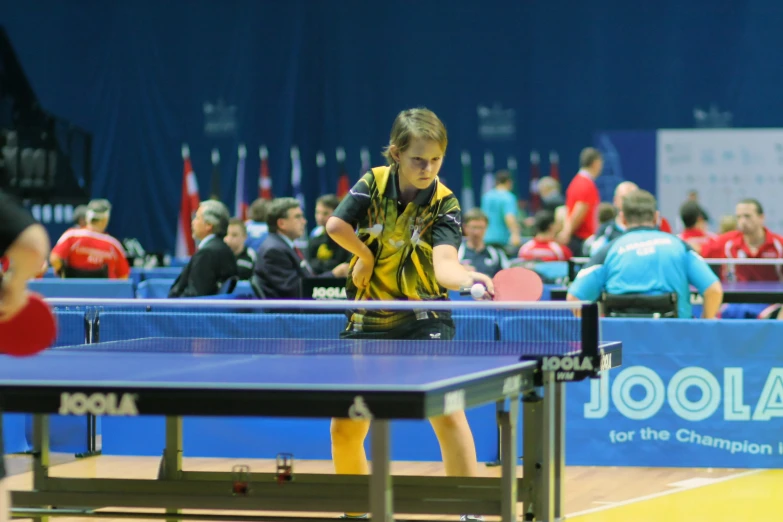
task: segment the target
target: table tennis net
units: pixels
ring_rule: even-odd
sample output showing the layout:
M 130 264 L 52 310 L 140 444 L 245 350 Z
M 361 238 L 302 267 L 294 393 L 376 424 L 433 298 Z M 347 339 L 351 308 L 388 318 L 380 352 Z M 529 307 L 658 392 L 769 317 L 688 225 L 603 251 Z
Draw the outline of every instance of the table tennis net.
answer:
M 174 305 L 170 302 L 134 300 L 125 303 L 91 302 L 85 299 L 83 303 L 55 307 L 58 313 L 66 312 L 73 316 L 77 309 L 85 314 L 88 331 L 86 337 L 89 343 L 115 343 L 137 339 L 187 340 L 191 343 L 169 342 L 130 343 L 124 347 L 117 344 L 112 349 L 155 351 L 219 351 L 227 353 L 278 353 L 295 353 L 304 346 L 311 350 L 314 341 L 333 341 L 341 338 L 341 333 L 352 327 L 353 312 L 372 313 L 390 310 L 401 317 L 402 340 L 389 343 L 372 343 L 371 353 L 401 353 L 418 354 L 447 352 L 457 354 L 517 354 L 523 347 L 526 354 L 540 355 L 578 351 L 586 337 L 588 347 L 599 340 L 597 315 L 577 317 L 574 312 L 594 306 L 567 302 L 514 303 L 438 302 L 422 306 L 423 302 L 362 303 L 369 309 L 357 310 L 355 301 L 240 301 L 213 303 L 203 301 L 192 307 L 180 300 Z M 426 342 L 403 339 L 420 325 L 436 316 L 453 325 L 453 332 L 449 328 L 425 333 Z M 346 350 L 355 350 L 360 343 L 342 343 Z M 432 346 L 436 340 L 449 341 L 448 346 Z M 279 340 L 281 343 L 259 343 L 252 340 Z M 73 345 L 78 342 L 59 343 Z
M 246 355 L 325 356 L 340 355 L 363 356 L 462 356 L 513 356 L 521 358 L 542 356 L 575 355 L 582 353 L 582 342 L 547 342 L 403 340 L 309 339 L 229 338 L 180 338 L 150 337 L 143 338 L 58 347 L 53 350 L 66 351 L 71 350 L 80 351 L 186 354 L 206 356 L 213 355 Z

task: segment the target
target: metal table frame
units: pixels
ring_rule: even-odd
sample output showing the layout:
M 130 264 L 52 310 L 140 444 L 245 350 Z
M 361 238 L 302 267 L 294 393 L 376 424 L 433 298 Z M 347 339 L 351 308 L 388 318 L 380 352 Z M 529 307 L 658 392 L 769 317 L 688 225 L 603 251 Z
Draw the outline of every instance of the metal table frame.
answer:
M 497 402 L 502 472 L 500 478 L 390 476 L 390 420 L 373 420 L 371 436 L 371 476 L 316 474 L 295 474 L 293 481 L 280 484 L 275 473 L 251 473 L 247 478 L 249 487 L 246 495 L 236 495 L 232 487 L 236 479 L 235 473 L 186 471 L 182 469 L 182 417 L 166 417 L 165 447 L 157 479 L 60 478 L 49 476 L 50 461 L 48 415 L 34 415 L 33 490 L 12 492 L 13 516 L 44 522 L 51 516 L 69 516 L 107 518 L 164 518 L 169 520 L 214 519 L 216 515 L 183 514 L 182 509 L 335 512 L 369 512 L 374 520 L 393 521 L 395 513 L 457 515 L 468 513 L 498 515 L 506 522 L 518 521 L 518 502 L 524 503 L 524 521 L 551 521 L 564 519 L 563 503 L 565 470 L 565 384 L 554 380 L 554 372 L 543 372 L 543 387 L 523 390 Z M 516 478 L 518 456 L 516 440 L 520 402 L 524 421 L 523 438 L 523 478 Z M 220 516 L 224 520 L 280 520 L 279 516 Z M 137 513 L 119 510 L 95 511 L 107 508 L 158 508 L 159 514 Z

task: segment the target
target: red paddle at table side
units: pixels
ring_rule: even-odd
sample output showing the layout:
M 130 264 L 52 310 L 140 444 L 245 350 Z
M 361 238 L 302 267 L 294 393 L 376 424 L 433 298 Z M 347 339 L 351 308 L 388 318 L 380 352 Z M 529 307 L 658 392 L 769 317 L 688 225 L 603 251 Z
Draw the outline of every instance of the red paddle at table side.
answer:
M 54 343 L 57 331 L 56 320 L 52 311 L 41 295 L 31 292 L 28 302 L 21 311 L 8 321 L 0 321 L 0 353 L 21 357 L 33 355 L 49 347 Z
M 494 291 L 495 291 L 493 300 L 506 302 L 511 301 L 538 301 L 542 297 L 543 291 L 543 283 L 541 278 L 535 271 L 520 267 L 512 267 L 500 271 L 493 277 Z

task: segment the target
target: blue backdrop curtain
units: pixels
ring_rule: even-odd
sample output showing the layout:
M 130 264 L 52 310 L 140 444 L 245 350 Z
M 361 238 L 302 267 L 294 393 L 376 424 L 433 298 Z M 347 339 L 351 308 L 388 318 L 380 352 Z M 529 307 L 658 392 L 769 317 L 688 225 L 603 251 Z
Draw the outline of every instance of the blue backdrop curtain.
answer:
M 783 68 L 775 67 L 782 44 L 783 6 L 774 0 L 698 1 L 661 0 L 651 4 L 610 0 L 586 3 L 517 1 L 368 3 L 356 0 L 320 1 L 189 0 L 116 2 L 39 0 L 34 3 L 0 0 L 1 18 L 43 107 L 95 133 L 93 196 L 109 198 L 115 206 L 110 232 L 120 237 L 137 236 L 148 249 L 173 250 L 182 176 L 181 143 L 188 142 L 203 197 L 208 197 L 212 148 L 221 150 L 222 195 L 232 207 L 238 143 L 248 144 L 247 179 L 257 180 L 259 144 L 268 145 L 275 194 L 290 195 L 290 148 L 295 143 L 301 150 L 309 216 L 320 189 L 315 158 L 318 149 L 326 151 L 326 187 L 337 187 L 336 146 L 346 147 L 348 172 L 356 180 L 360 169 L 359 147 L 367 146 L 376 165 L 393 119 L 402 108 L 424 105 L 436 110 L 448 127 L 451 143 L 442 175 L 457 190 L 461 182 L 459 150 L 469 150 L 473 156 L 474 187 L 479 188 L 484 150 L 492 150 L 499 168 L 511 153 L 519 158 L 521 181 L 526 181 L 529 150 L 545 152 L 558 149 L 565 182 L 575 173 L 579 148 L 591 143 L 595 129 L 646 129 L 693 126 L 693 107 L 714 104 L 732 112 L 737 126 L 779 126 L 783 116 L 783 100 L 777 91 L 783 82 Z M 478 105 L 515 110 L 515 130 L 500 141 L 480 136 Z M 236 107 L 236 127 L 220 134 L 205 131 L 204 105 Z M 256 193 L 251 181 L 247 195 Z

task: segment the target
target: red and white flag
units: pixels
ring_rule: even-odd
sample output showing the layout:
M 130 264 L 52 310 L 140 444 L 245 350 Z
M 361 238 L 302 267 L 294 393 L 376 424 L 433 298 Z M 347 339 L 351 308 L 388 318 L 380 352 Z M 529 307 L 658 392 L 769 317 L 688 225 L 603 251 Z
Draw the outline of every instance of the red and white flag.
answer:
M 530 164 L 531 168 L 530 175 L 530 211 L 534 213 L 540 209 L 541 203 L 538 187 L 538 183 L 540 176 L 540 154 L 534 150 L 530 154 Z
M 191 223 L 193 216 L 197 210 L 200 203 L 199 190 L 195 174 L 193 170 L 190 155 L 189 147 L 186 144 L 182 146 L 183 170 L 183 174 L 181 204 L 179 220 L 177 232 L 175 256 L 179 258 L 183 258 L 191 256 L 195 251 L 195 242 L 192 234 Z
M 336 192 L 337 197 L 341 199 L 346 195 L 347 195 L 350 189 L 350 181 L 345 164 L 346 157 L 345 150 L 341 147 L 336 148 L 336 157 L 338 165 L 338 180 Z
M 559 154 L 555 151 L 550 151 L 549 156 L 550 167 L 550 171 L 549 176 L 554 179 L 559 181 Z
M 266 200 L 270 200 L 273 199 L 272 190 L 272 181 L 269 173 L 268 156 L 268 151 L 265 145 L 262 145 L 259 150 L 260 162 L 259 185 L 259 197 Z

